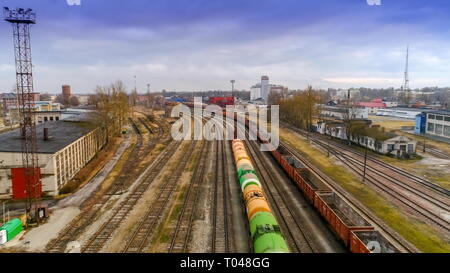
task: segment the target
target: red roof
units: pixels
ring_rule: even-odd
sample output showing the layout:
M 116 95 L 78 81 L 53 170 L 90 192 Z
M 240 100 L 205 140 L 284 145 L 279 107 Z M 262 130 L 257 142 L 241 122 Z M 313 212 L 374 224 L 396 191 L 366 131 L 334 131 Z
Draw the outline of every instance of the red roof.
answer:
M 358 102 L 357 105 L 359 106 L 375 108 L 386 108 L 386 104 L 385 103 L 375 102 Z

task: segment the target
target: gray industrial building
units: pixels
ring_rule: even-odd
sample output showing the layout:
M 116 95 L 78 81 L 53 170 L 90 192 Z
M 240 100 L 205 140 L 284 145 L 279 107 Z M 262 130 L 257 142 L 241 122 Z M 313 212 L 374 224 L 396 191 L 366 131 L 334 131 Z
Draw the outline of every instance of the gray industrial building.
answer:
M 57 195 L 62 187 L 84 166 L 90 161 L 103 146 L 106 140 L 103 130 L 95 126 L 84 118 L 76 117 L 49 123 L 40 124 L 36 126 L 37 142 L 38 147 L 37 151 L 42 181 L 42 190 L 44 194 L 51 195 Z M 22 168 L 22 163 L 21 144 L 22 140 L 19 129 L 5 133 L 0 134 L 0 198 L 14 198 L 14 187 L 15 179 L 12 175 L 12 168 Z M 48 133 L 44 134 L 45 127 Z

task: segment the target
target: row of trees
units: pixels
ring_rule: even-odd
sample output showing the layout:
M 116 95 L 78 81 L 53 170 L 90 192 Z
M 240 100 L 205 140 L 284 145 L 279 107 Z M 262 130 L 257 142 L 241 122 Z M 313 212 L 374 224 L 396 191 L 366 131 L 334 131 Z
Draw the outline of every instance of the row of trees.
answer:
M 97 86 L 95 93 L 90 99 L 90 101 L 96 110 L 93 115 L 93 121 L 103 128 L 104 128 L 108 142 L 110 138 L 120 133 L 125 123 L 129 113 L 132 111 L 129 102 L 129 98 L 124 85 L 122 81 L 118 81 L 108 86 Z
M 304 130 L 310 131 L 311 127 L 313 123 L 313 118 L 319 115 L 319 110 L 318 103 L 323 102 L 324 97 L 323 93 L 314 89 L 309 85 L 306 90 L 294 93 L 291 97 L 287 98 L 273 98 L 273 104 L 280 104 L 280 119 Z
M 70 106 L 75 107 L 80 105 L 80 102 L 77 96 L 73 96 L 67 97 L 62 94 L 60 94 L 56 97 L 55 101 L 58 103 L 62 103 L 61 104 L 67 107 Z
M 312 126 L 315 118 L 320 119 L 320 104 L 326 103 L 328 97 L 325 91 L 313 89 L 310 85 L 305 90 L 292 93 L 289 98 L 283 98 L 277 95 L 269 96 L 273 104 L 280 104 L 280 118 L 284 121 L 304 130 L 311 131 Z M 340 106 L 343 111 L 342 123 L 345 127 L 348 140 L 350 141 L 350 136 L 358 138 L 364 136 L 370 136 L 377 140 L 383 140 L 387 138 L 386 134 L 382 128 L 373 127 L 369 127 L 366 122 L 356 119 L 358 109 L 352 100 L 347 100 Z
M 64 106 L 68 107 L 69 106 L 75 107 L 80 105 L 80 102 L 77 96 L 73 96 L 67 97 L 61 94 L 60 94 L 56 97 L 55 102 L 60 103 Z M 50 94 L 46 93 L 41 93 L 39 99 L 42 101 L 51 101 L 52 99 Z

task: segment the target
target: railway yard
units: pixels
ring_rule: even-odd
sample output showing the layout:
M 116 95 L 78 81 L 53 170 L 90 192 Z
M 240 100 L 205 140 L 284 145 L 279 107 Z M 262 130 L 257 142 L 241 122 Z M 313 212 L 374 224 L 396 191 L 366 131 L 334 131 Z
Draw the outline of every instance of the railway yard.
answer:
M 70 252 L 93 253 L 103 252 L 138 253 L 148 252 L 165 253 L 184 253 L 189 252 L 212 253 L 285 252 L 306 253 L 381 252 L 446 252 L 450 247 L 450 191 L 436 183 L 385 161 L 377 155 L 369 153 L 364 166 L 364 151 L 321 135 L 309 134 L 284 123 L 280 130 L 281 142 L 279 147 L 270 152 L 262 152 L 259 147 L 265 140 L 258 134 L 257 141 L 247 138 L 239 143 L 225 140 L 174 140 L 169 129 L 175 120 L 165 118 L 163 113 L 152 114 L 139 110 L 128 119 L 128 129 L 113 159 L 91 181 L 72 194 L 49 204 L 52 215 L 48 222 L 23 234 L 17 239 L 2 247 L 0 251 L 65 253 Z M 436 245 L 429 248 L 423 247 L 420 241 L 407 236 L 403 230 L 368 203 L 369 195 L 364 201 L 324 167 L 311 160 L 310 148 L 331 162 L 360 181 L 352 187 L 371 191 L 388 203 L 387 213 L 396 210 L 389 216 L 400 214 L 414 222 L 410 229 L 426 228 L 425 234 L 434 233 L 431 239 Z M 244 125 L 225 115 L 224 123 L 236 124 L 236 129 L 249 136 L 249 120 Z M 205 124 L 209 119 L 194 116 L 194 123 Z M 300 142 L 311 146 L 307 149 Z M 369 245 L 375 241 L 379 246 Z M 446 153 L 440 150 L 441 158 Z M 65 217 L 55 217 L 64 213 Z

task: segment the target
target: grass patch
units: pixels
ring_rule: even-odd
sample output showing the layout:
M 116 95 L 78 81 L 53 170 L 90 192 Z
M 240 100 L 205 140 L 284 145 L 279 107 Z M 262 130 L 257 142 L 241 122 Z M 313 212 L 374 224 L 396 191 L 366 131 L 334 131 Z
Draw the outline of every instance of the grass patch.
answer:
M 306 141 L 291 133 L 287 130 L 280 128 L 280 138 L 284 141 L 289 144 L 305 157 L 306 159 L 319 168 L 327 175 L 339 184 L 378 216 L 407 240 L 413 244 L 419 249 L 424 252 L 441 253 L 446 253 L 450 252 L 450 245 L 444 238 L 440 237 L 435 229 L 427 224 L 412 218 L 408 216 L 390 203 L 386 198 L 382 197 L 376 192 L 361 182 L 361 177 L 358 177 L 343 166 L 335 165 L 334 160 L 326 156 L 326 153 L 312 146 Z
M 413 120 L 402 120 L 385 117 L 370 115 L 370 119 L 372 120 L 374 125 L 379 125 L 389 131 L 395 130 L 399 130 L 404 126 L 415 126 L 415 121 Z

